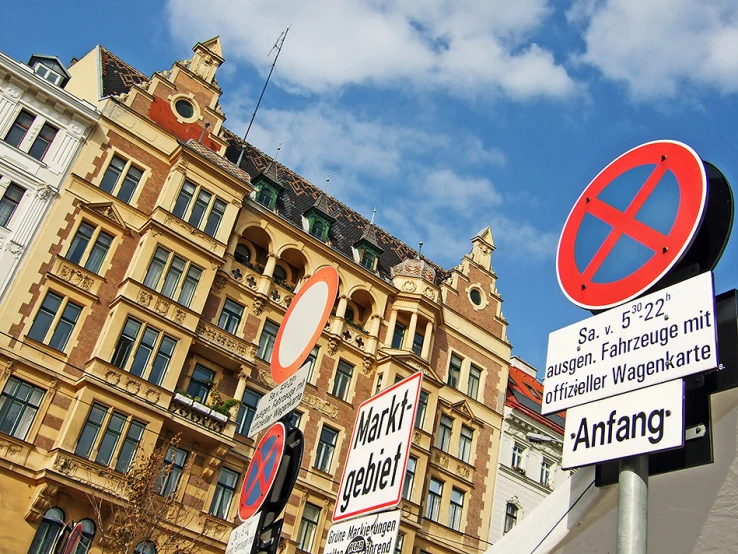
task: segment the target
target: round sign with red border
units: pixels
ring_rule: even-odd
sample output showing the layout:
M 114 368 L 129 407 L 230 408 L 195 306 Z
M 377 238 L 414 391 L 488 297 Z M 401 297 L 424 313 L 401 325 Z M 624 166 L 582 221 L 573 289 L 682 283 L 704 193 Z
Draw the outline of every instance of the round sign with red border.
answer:
M 81 523 L 77 523 L 72 530 L 67 540 L 62 554 L 73 554 L 76 550 L 80 543 L 82 536 L 83 532 L 83 528 Z
M 573 207 L 565 223 L 558 246 L 556 263 L 557 275 L 561 289 L 571 302 L 585 309 L 600 310 L 611 308 L 641 295 L 657 282 L 677 263 L 691 243 L 700 225 L 706 203 L 707 181 L 704 166 L 698 155 L 688 146 L 677 141 L 661 140 L 640 145 L 621 155 L 601 171 L 586 188 Z M 667 171 L 671 171 L 676 179 L 680 194 L 678 211 L 670 231 L 666 235 L 637 220 L 636 216 Z M 640 267 L 621 279 L 604 283 L 594 282 L 593 278 L 618 241 L 624 234 L 653 251 L 653 255 Z M 617 178 L 630 170 L 645 165 L 655 167 L 623 212 L 598 198 L 604 189 Z M 584 219 L 587 213 L 610 225 L 611 230 L 585 268 L 578 268 L 575 257 L 575 246 Z
M 330 266 L 319 269 L 301 287 L 294 298 L 279 329 L 275 342 L 271 365 L 271 375 L 276 384 L 281 384 L 298 371 L 309 355 L 325 327 L 336 299 L 339 279 L 337 270 Z
M 239 516 L 241 520 L 245 521 L 258 512 L 269 493 L 275 481 L 284 452 L 286 431 L 283 423 L 276 423 L 269 428 L 259 442 L 244 477 L 239 503 Z

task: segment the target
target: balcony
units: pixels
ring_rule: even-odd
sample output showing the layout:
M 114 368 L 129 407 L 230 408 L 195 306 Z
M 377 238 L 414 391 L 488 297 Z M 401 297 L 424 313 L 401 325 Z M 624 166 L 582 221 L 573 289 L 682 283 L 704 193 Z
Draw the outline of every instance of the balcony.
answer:
M 245 362 L 254 363 L 257 346 L 237 337 L 210 323 L 205 321 L 200 321 L 197 326 L 196 332 L 197 337 L 203 342 L 214 347 L 230 356 L 235 358 L 240 362 Z
M 201 430 L 205 430 L 211 433 L 220 440 L 224 439 L 232 439 L 235 432 L 235 423 L 226 415 L 218 412 L 209 407 L 182 394 L 177 393 L 173 397 L 169 407 L 169 412 L 190 423 L 196 428 Z

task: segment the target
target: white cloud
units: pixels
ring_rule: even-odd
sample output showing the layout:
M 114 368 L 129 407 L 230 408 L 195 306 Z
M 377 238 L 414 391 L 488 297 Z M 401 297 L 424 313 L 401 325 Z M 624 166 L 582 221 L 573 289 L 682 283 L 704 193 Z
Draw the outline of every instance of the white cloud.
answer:
M 707 86 L 723 93 L 738 93 L 738 4 L 733 0 L 714 0 L 699 2 L 692 0 L 576 0 L 567 14 L 570 22 L 582 26 L 587 50 L 578 59 L 597 68 L 608 78 L 626 83 L 633 97 L 640 99 L 652 99 L 660 97 L 675 97 L 689 92 L 685 85 Z
M 295 0 L 211 0 L 205 3 L 192 0 L 169 0 L 168 13 L 173 34 L 190 44 L 216 34 L 223 37 L 226 58 L 243 60 L 261 69 L 267 64 L 266 55 L 282 28 L 292 25 L 279 65 L 279 78 L 288 86 L 312 92 L 324 92 L 350 85 L 407 86 L 411 84 L 421 89 L 440 88 L 456 94 L 494 95 L 501 93 L 520 99 L 540 96 L 563 97 L 572 93 L 576 86 L 565 69 L 548 50 L 530 40 L 531 34 L 542 27 L 551 10 L 547 0 L 491 0 L 484 2 L 473 0 Z

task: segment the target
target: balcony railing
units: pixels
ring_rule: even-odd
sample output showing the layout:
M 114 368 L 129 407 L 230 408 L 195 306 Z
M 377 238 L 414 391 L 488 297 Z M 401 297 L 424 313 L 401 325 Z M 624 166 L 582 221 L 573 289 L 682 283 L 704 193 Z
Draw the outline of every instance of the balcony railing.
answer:
M 208 429 L 217 433 L 222 433 L 228 420 L 227 416 L 218 412 L 199 402 L 193 400 L 181 394 L 175 394 L 170 405 L 170 411 Z
M 197 336 L 206 342 L 227 352 L 243 360 L 252 362 L 254 361 L 255 349 L 254 345 L 231 334 L 210 323 L 204 321 L 200 321 L 196 329 Z

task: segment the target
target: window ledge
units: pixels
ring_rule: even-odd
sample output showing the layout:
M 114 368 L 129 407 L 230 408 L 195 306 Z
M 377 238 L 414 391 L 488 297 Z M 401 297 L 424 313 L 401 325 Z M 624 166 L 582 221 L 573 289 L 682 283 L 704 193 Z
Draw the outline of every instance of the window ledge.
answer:
M 0 142 L 8 148 L 11 152 L 16 153 L 21 155 L 28 161 L 34 164 L 38 165 L 39 168 L 46 168 L 49 166 L 44 162 L 35 158 L 26 152 L 8 143 L 4 140 L 0 141 Z
M 63 351 L 58 350 L 53 348 L 46 344 L 38 341 L 32 338 L 27 335 L 23 337 L 24 344 L 28 345 L 35 349 L 39 350 L 50 355 L 60 361 L 66 361 L 69 355 Z

